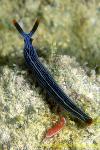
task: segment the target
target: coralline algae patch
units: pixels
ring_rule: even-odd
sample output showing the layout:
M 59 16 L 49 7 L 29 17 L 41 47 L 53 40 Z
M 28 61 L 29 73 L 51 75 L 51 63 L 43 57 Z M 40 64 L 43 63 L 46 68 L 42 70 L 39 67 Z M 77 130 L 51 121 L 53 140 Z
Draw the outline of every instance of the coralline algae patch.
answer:
M 93 124 L 88 127 L 83 127 L 79 125 L 74 121 L 73 117 L 70 118 L 69 114 L 66 113 L 66 124 L 62 131 L 57 135 L 52 138 L 45 141 L 44 136 L 47 130 L 52 124 L 52 117 L 55 117 L 56 122 L 58 117 L 57 114 L 53 114 L 48 106 L 42 93 L 40 95 L 40 88 L 38 87 L 36 88 L 34 84 L 34 78 L 29 75 L 26 70 L 21 70 L 18 66 L 14 66 L 10 68 L 6 66 L 4 67 L 0 67 L 0 108 L 0 144 L 6 145 L 10 146 L 10 149 L 13 150 L 16 148 L 31 149 L 54 149 L 52 150 L 59 149 L 75 149 L 73 148 L 80 149 L 86 149 L 84 150 L 92 149 L 98 150 L 99 146 L 99 139 L 100 135 L 99 120 L 100 113 L 99 110 L 100 96 L 99 85 L 96 81 L 96 78 L 92 77 L 88 78 L 85 72 L 74 59 L 67 56 L 58 56 L 52 62 L 50 67 L 56 66 L 52 64 L 56 61 L 56 63 L 58 70 L 54 74 L 54 76 L 57 81 L 62 87 L 66 93 L 67 93 L 75 100 L 77 104 L 85 110 L 94 120 Z M 86 82 L 83 81 L 85 75 Z M 47 67 L 50 65 L 46 65 Z M 78 84 L 78 89 L 77 87 Z M 88 91 L 87 89 L 88 86 Z
M 42 135 L 45 130 L 46 125 L 50 122 L 46 121 L 48 120 L 45 115 L 45 110 L 48 110 L 46 111 L 47 117 L 50 112 L 48 108 L 46 103 L 43 101 L 43 97 L 39 94 L 39 90 L 38 88 L 36 89 L 34 85 L 35 84 L 30 85 L 30 78 L 29 80 L 27 75 L 27 79 L 25 79 L 26 73 L 25 71 L 20 71 L 19 68 L 13 68 L 14 70 L 11 69 L 6 66 L 5 67 L 1 67 L 2 72 L 0 76 L 1 85 L 0 86 L 0 144 L 3 144 L 12 143 L 11 149 L 13 149 L 23 147 L 29 147 L 29 149 L 32 149 L 38 146 L 40 142 Z M 32 82 L 34 83 L 34 79 Z

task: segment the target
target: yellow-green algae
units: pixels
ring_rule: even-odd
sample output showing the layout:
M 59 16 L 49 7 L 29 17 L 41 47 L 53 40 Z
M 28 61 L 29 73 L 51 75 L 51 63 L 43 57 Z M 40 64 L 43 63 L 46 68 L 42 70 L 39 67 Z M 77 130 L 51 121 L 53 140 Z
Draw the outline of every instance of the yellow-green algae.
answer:
M 81 150 L 99 150 L 100 144 L 99 145 L 100 133 L 100 75 L 95 73 L 95 69 L 99 74 L 100 58 L 100 0 L 76 0 L 78 1 L 70 0 L 21 0 L 20 1 L 14 0 L 1 0 L 0 3 L 0 149 L 2 149 L 2 143 L 6 150 L 10 145 L 10 150 L 20 149 L 29 150 L 39 149 L 64 150 L 74 149 Z M 56 113 L 52 113 L 45 100 L 44 95 L 40 91 L 40 87 L 36 88 L 34 84 L 35 83 L 34 79 L 27 73 L 27 69 L 24 65 L 23 54 L 23 41 L 18 34 L 12 24 L 12 20 L 15 19 L 19 21 L 22 26 L 27 32 L 31 29 L 35 19 L 37 16 L 41 18 L 40 25 L 34 39 L 33 44 L 37 47 L 37 51 L 43 62 L 50 71 L 57 81 L 68 95 L 70 95 L 78 105 L 84 109 L 90 116 L 94 118 L 94 122 L 91 126 L 87 127 L 82 126 L 82 124 L 77 124 L 77 121 L 75 122 L 73 117 L 63 111 L 61 112 L 66 116 L 67 123 L 63 130 L 58 135 L 51 139 L 47 140 L 43 140 L 45 132 L 48 128 L 52 126 L 52 118 L 55 118 L 55 123 L 58 119 L 58 115 Z M 83 68 L 75 61 L 77 60 L 83 65 Z M 86 66 L 92 67 L 92 71 Z M 75 56 L 71 58 L 66 55 Z M 90 77 L 86 76 L 88 72 Z M 46 62 L 42 59 L 45 58 Z
M 71 56 L 75 56 L 78 61 L 91 67 L 95 67 L 96 71 L 99 72 L 100 64 L 100 29 L 100 1 L 98 0 L 76 0 L 78 1 L 70 0 L 27 0 L 29 1 L 23 0 L 18 1 L 16 0 L 1 0 L 0 3 L 0 37 L 2 37 L 0 40 L 0 50 L 3 54 L 1 55 L 8 54 L 13 51 L 15 52 L 16 46 L 16 44 L 19 49 L 21 42 L 18 38 L 15 29 L 12 24 L 12 20 L 14 19 L 18 20 L 21 24 L 21 25 L 25 27 L 26 31 L 29 31 L 32 27 L 34 20 L 38 15 L 41 19 L 40 24 L 38 32 L 38 37 L 36 34 L 36 37 L 34 41 L 39 48 L 43 48 L 48 49 L 49 53 L 50 51 L 50 47 L 52 43 L 56 43 L 57 50 L 56 53 L 65 54 L 67 54 Z

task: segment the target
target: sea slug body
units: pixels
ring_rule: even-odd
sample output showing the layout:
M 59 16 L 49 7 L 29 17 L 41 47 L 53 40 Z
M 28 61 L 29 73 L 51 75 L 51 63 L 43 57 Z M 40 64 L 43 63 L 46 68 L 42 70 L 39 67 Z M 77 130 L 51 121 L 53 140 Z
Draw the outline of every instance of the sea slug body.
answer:
M 48 130 L 45 137 L 48 138 L 50 138 L 57 134 L 58 134 L 59 130 L 60 132 L 61 130 L 64 126 L 66 123 L 66 121 L 64 117 L 61 117 L 61 119 L 59 123 L 58 123 L 53 127 L 49 129 Z
M 61 105 L 75 117 L 79 119 L 87 124 L 91 124 L 92 122 L 92 118 L 88 116 L 85 112 L 76 105 L 71 98 L 69 98 L 59 86 L 53 78 L 50 73 L 47 69 L 40 61 L 37 54 L 36 49 L 33 47 L 32 42 L 32 36 L 35 32 L 36 31 L 39 24 L 39 20 L 37 19 L 32 29 L 29 33 L 25 33 L 16 20 L 13 20 L 13 24 L 14 24 L 16 28 L 22 36 L 24 39 L 24 55 L 25 61 L 27 65 L 32 71 L 35 75 L 37 80 L 41 87 L 45 89 L 56 101 L 58 103 Z M 51 135 L 52 136 L 54 131 L 55 134 L 59 128 L 59 130 L 60 130 L 65 122 L 63 117 L 61 120 L 61 123 L 59 124 L 51 130 L 49 130 L 47 136 Z

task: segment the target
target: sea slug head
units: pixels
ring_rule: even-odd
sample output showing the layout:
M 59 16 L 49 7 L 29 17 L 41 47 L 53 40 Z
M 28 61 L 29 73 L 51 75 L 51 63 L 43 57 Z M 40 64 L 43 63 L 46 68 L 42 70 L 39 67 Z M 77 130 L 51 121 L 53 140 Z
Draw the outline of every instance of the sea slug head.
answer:
M 13 24 L 14 24 L 16 28 L 22 36 L 24 39 L 25 45 L 31 45 L 32 43 L 32 36 L 35 32 L 37 29 L 39 24 L 39 20 L 37 19 L 34 24 L 33 28 L 32 29 L 29 33 L 25 33 L 21 27 L 16 20 L 13 20 Z

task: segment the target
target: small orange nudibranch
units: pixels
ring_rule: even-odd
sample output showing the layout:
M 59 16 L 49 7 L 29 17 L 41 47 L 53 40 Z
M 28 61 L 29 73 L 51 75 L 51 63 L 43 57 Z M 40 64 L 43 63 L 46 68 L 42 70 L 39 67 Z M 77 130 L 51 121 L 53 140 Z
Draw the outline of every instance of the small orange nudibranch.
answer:
M 48 138 L 50 138 L 57 134 L 58 134 L 59 131 L 63 128 L 66 123 L 66 121 L 64 117 L 61 117 L 61 119 L 59 123 L 58 123 L 53 127 L 49 129 L 48 130 L 45 137 Z

